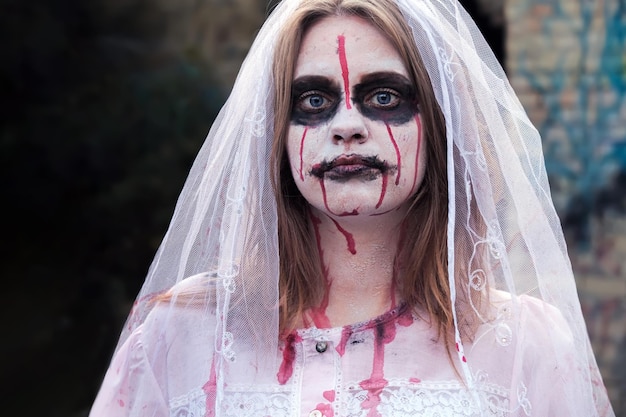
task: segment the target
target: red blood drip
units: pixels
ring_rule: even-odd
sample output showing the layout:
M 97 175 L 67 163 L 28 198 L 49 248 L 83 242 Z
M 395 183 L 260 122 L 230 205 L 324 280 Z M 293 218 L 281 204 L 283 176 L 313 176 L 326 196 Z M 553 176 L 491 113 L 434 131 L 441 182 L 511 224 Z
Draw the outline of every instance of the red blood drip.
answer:
M 407 309 L 404 313 L 397 318 L 397 323 L 402 326 L 406 327 L 410 326 L 413 322 L 414 320 L 412 315 L 409 309 Z
M 395 337 L 396 330 L 394 320 L 386 323 L 377 323 L 374 329 L 376 336 L 374 349 L 373 366 L 372 372 L 370 378 L 360 383 L 361 388 L 366 389 L 369 393 L 368 397 L 362 403 L 363 409 L 369 409 L 368 417 L 375 417 L 380 416 L 377 410 L 377 406 L 381 403 L 380 394 L 388 382 L 384 378 L 384 348 L 386 344 L 392 341 Z
M 282 351 L 283 355 L 283 360 L 277 374 L 278 382 L 283 386 L 289 379 L 293 373 L 293 365 L 296 355 L 295 344 L 301 342 L 301 337 L 295 332 L 291 332 L 287 337 Z
M 401 174 L 401 156 L 399 148 L 395 139 L 392 132 L 390 125 L 386 123 L 387 130 L 393 146 L 395 150 L 397 159 L 397 174 L 395 184 L 398 185 L 400 180 Z
M 337 39 L 338 39 L 338 46 L 339 58 L 344 84 L 346 107 L 347 109 L 351 109 L 350 97 L 349 78 L 348 66 L 347 61 L 345 47 L 345 38 L 343 35 L 339 35 Z
M 392 208 L 392 209 L 384 211 L 384 212 L 370 214 L 370 216 L 379 216 L 384 215 L 397 210 L 397 208 Z
M 324 417 L 334 417 L 334 411 L 331 404 L 327 404 L 321 403 L 316 406 L 316 410 L 320 411 Z
M 389 174 L 385 173 L 382 175 L 382 179 L 381 192 L 379 200 L 376 205 L 375 208 L 379 208 L 381 206 L 385 196 L 388 182 L 388 175 Z
M 209 380 L 204 384 L 202 388 L 206 396 L 205 407 L 207 411 L 205 415 L 209 417 L 215 416 L 215 406 L 217 390 L 216 371 L 215 357 L 213 357 L 209 376 Z
M 338 231 L 344 235 L 346 239 L 349 252 L 353 255 L 357 253 L 355 246 L 355 242 L 352 234 L 347 231 L 339 225 L 339 223 L 335 220 L 329 217 L 335 225 L 338 230 Z
M 413 184 L 411 190 L 411 194 L 413 193 L 416 185 L 417 177 L 419 169 L 419 158 L 422 139 L 421 131 L 422 127 L 421 124 L 421 120 L 417 114 L 415 118 L 417 125 L 418 132 L 417 133 L 417 147 L 415 165 L 415 170 Z
M 341 339 L 339 344 L 337 345 L 336 350 L 340 356 L 344 356 L 346 346 L 349 339 L 352 334 L 352 328 L 349 326 L 345 326 L 342 330 L 342 334 Z
M 411 325 L 413 319 L 409 309 L 395 320 L 377 323 L 374 328 L 375 334 L 375 341 L 372 373 L 370 378 L 360 383 L 361 388 L 368 390 L 369 394 L 367 399 L 362 402 L 362 407 L 369 410 L 368 417 L 380 416 L 376 408 L 380 403 L 380 394 L 388 382 L 384 378 L 384 353 L 385 345 L 391 343 L 395 338 L 398 324 L 405 326 Z
M 314 227 L 321 267 L 324 277 L 326 286 L 323 298 L 319 306 L 311 309 L 310 312 L 310 316 L 317 328 L 330 328 L 331 324 L 329 319 L 325 313 L 329 303 L 329 295 L 332 282 L 329 278 L 328 269 L 324 264 L 323 254 L 323 250 L 321 246 L 321 236 L 319 230 L 319 225 L 321 224 L 321 220 L 311 213 L 310 216 Z M 320 181 L 323 185 L 323 180 Z
M 320 185 L 323 196 L 324 205 L 328 212 L 332 213 L 328 205 L 327 198 L 324 181 L 323 179 L 320 179 Z
M 408 380 L 412 383 L 418 384 L 421 383 L 421 380 L 418 378 L 413 377 Z
M 303 164 L 303 151 L 305 138 L 309 127 L 305 127 L 303 134 L 301 139 L 299 157 L 300 155 L 300 165 L 299 172 L 301 180 L 304 181 Z
M 320 178 L 320 185 L 323 196 L 323 199 L 325 207 L 328 212 L 332 214 L 340 217 L 351 216 L 355 216 L 359 214 L 357 210 L 358 209 L 355 209 L 351 212 L 343 212 L 339 214 L 335 213 L 329 208 L 327 200 L 327 194 L 325 189 L 324 180 Z
M 120 407 L 124 407 L 125 405 L 124 401 L 120 399 L 118 400 L 118 404 Z
M 336 392 L 333 390 L 328 390 L 330 391 L 325 391 L 323 394 L 324 397 L 327 401 L 332 402 L 335 400 Z

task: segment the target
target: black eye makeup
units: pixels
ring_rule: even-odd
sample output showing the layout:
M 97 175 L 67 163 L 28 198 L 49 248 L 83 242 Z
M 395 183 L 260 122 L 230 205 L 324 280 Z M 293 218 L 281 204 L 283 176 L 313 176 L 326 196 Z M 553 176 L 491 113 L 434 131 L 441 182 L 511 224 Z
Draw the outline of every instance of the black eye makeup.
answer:
M 328 120 L 335 114 L 341 93 L 338 85 L 325 77 L 319 76 L 305 76 L 294 80 L 292 87 L 292 99 L 291 120 L 294 124 L 310 126 L 315 126 Z
M 407 123 L 418 113 L 418 108 L 415 89 L 413 85 L 407 78 L 400 74 L 392 72 L 378 72 L 364 76 L 360 83 L 354 86 L 352 100 L 362 114 L 369 119 L 396 125 Z M 338 106 L 342 101 L 343 92 L 338 84 L 323 76 L 305 76 L 295 79 L 292 86 L 292 99 L 291 122 L 298 125 L 315 126 L 330 120 L 335 114 Z
M 418 112 L 418 107 L 415 87 L 407 78 L 400 74 L 391 72 L 381 72 L 369 74 L 364 76 L 360 83 L 354 86 L 353 100 L 363 115 L 373 120 L 379 120 L 390 124 L 397 125 L 403 124 L 411 120 Z

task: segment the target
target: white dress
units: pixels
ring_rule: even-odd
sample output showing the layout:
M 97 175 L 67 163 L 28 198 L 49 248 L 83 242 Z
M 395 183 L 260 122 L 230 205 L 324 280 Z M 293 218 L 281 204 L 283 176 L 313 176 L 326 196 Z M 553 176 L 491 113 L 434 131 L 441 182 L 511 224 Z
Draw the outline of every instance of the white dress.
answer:
M 214 415 L 244 417 L 284 416 L 339 417 L 368 416 L 400 417 L 419 416 L 561 416 L 559 405 L 564 401 L 577 401 L 563 397 L 567 383 L 558 376 L 569 374 L 556 366 L 551 347 L 543 343 L 561 333 L 559 351 L 566 352 L 574 348 L 556 309 L 528 295 L 520 298 L 521 314 L 517 324 L 510 321 L 507 312 L 511 302 L 501 302 L 496 321 L 479 327 L 474 340 L 481 343 L 466 346 L 465 353 L 474 376 L 473 387 L 464 386 L 451 362 L 457 355 L 449 355 L 437 336 L 436 330 L 424 319 L 402 306 L 372 320 L 350 326 L 328 329 L 308 328 L 291 333 L 275 357 L 278 364 L 276 374 L 263 378 L 252 375 L 249 368 L 254 352 L 240 352 L 228 374 L 236 376 L 227 382 L 219 413 L 215 412 L 215 374 L 212 370 L 214 346 L 213 325 L 198 308 L 180 308 L 175 315 L 168 304 L 157 305 L 144 324 L 134 332 L 114 358 L 92 411 L 91 416 L 160 416 L 197 417 Z M 515 352 L 518 346 L 524 346 L 525 352 Z M 263 352 L 267 358 L 272 359 L 269 352 Z

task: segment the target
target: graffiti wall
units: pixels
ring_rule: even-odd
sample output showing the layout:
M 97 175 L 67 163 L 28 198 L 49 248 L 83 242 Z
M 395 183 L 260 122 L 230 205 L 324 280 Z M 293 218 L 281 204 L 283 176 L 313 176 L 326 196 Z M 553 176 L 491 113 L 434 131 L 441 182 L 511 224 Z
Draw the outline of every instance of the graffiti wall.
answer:
M 617 415 L 626 417 L 626 43 L 626 2 L 619 0 L 572 1 L 568 0 L 508 0 L 505 7 L 507 33 L 506 66 L 512 83 L 531 118 L 542 134 L 547 167 L 554 198 L 563 223 L 590 337 Z

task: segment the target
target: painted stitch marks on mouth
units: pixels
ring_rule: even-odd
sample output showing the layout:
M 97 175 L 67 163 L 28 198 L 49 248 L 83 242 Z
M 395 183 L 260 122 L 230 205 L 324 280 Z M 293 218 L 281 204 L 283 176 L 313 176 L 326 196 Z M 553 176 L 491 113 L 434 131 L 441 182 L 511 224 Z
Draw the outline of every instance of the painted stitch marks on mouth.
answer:
M 376 156 L 362 156 L 354 155 L 341 156 L 337 157 L 330 161 L 325 160 L 320 163 L 313 166 L 309 174 L 322 180 L 327 179 L 340 182 L 344 182 L 354 178 L 358 178 L 370 181 L 374 180 L 380 176 L 389 172 L 398 170 L 397 166 L 391 166 L 381 160 Z
M 310 172 L 311 175 L 319 179 L 321 189 L 326 209 L 332 214 L 339 216 L 348 216 L 359 215 L 358 210 L 354 209 L 352 212 L 336 213 L 332 212 L 328 206 L 326 188 L 324 182 L 326 179 L 338 182 L 346 182 L 352 179 L 358 179 L 366 181 L 372 181 L 382 176 L 381 194 L 375 208 L 381 207 L 386 193 L 388 180 L 388 175 L 395 173 L 398 169 L 397 165 L 392 166 L 381 160 L 376 156 L 346 155 L 348 156 L 340 156 L 330 161 L 324 161 L 313 166 Z

